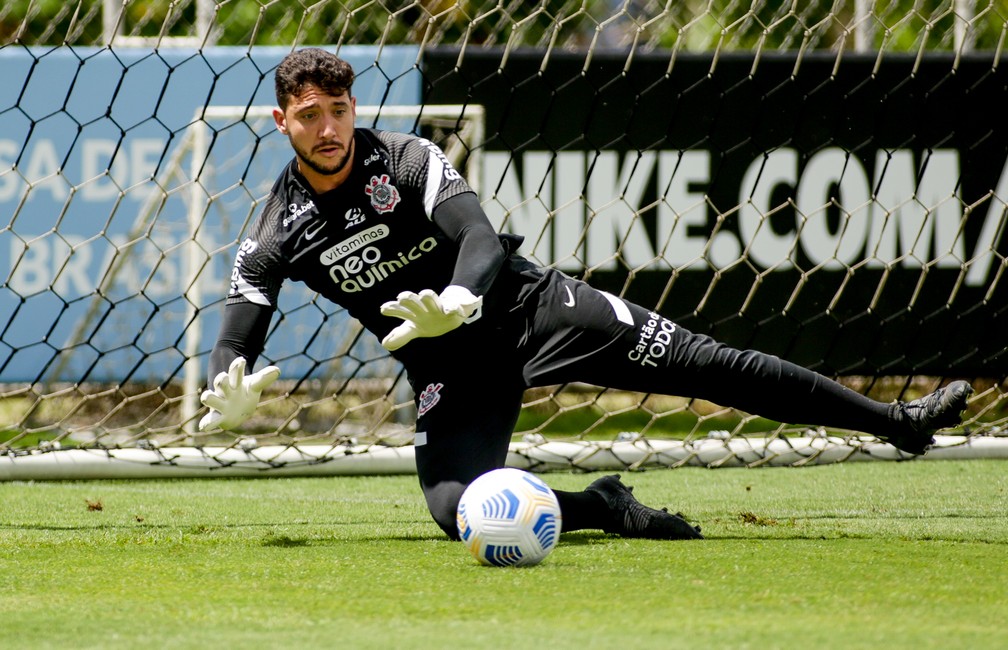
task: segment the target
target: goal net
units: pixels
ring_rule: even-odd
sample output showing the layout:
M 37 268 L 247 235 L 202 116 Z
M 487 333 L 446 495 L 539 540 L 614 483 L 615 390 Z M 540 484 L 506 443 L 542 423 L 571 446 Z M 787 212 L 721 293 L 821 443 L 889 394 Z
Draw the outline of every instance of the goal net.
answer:
M 1008 149 L 998 134 L 1008 87 L 1002 51 L 1008 19 L 1000 5 L 983 1 L 747 3 L 548 0 L 542 2 L 286 3 L 187 1 L 166 4 L 108 1 L 87 3 L 15 3 L 0 10 L 0 438 L 0 479 L 411 472 L 414 400 L 400 366 L 343 310 L 293 282 L 285 285 L 260 364 L 278 364 L 283 373 L 241 432 L 198 433 L 199 400 L 235 251 L 291 150 L 272 122 L 272 70 L 291 48 L 320 43 L 350 61 L 357 73 L 358 125 L 417 133 L 437 143 L 469 180 L 497 229 L 526 236 L 521 254 L 636 302 L 696 332 L 788 358 L 880 400 L 914 399 L 955 378 L 968 378 L 977 388 L 961 429 L 943 434 L 928 458 L 1006 456 L 1006 288 Z M 533 470 L 779 465 L 906 458 L 870 435 L 777 423 L 696 399 L 609 390 L 578 384 L 528 390 L 508 462 Z M 641 340 L 641 356 L 661 340 Z

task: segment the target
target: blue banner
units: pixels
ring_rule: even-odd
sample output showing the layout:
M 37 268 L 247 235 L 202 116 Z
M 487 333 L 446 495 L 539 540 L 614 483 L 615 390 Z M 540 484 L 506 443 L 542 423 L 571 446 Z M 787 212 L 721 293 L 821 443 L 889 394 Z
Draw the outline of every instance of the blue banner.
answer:
M 276 132 L 270 109 L 275 103 L 272 72 L 289 48 L 236 48 L 145 50 L 4 47 L 0 57 L 0 382 L 69 381 L 148 381 L 159 384 L 179 375 L 187 354 L 205 357 L 216 337 L 221 304 L 239 236 L 257 214 L 263 197 L 291 153 L 285 137 Z M 301 376 L 342 350 L 345 314 L 333 305 L 312 302 L 312 295 L 294 284 L 283 291 L 281 336 L 271 337 L 266 353 L 271 360 L 286 360 L 286 376 Z M 421 81 L 415 47 L 342 47 L 337 53 L 351 63 L 358 74 L 353 91 L 359 106 L 417 105 Z M 329 329 L 324 337 L 316 334 L 323 321 Z M 358 123 L 370 127 L 375 119 L 364 117 Z

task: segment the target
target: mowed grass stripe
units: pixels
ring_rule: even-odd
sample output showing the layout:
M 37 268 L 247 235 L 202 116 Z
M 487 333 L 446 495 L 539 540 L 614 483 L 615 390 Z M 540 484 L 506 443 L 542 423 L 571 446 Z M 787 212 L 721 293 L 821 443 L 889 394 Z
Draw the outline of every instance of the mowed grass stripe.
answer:
M 1008 648 L 1003 604 L 1008 601 L 1008 464 L 997 460 L 896 463 L 852 463 L 827 467 L 707 470 L 691 468 L 623 474 L 644 503 L 680 510 L 703 526 L 707 539 L 696 542 L 626 540 L 594 532 L 569 533 L 543 565 L 522 570 L 478 567 L 461 545 L 447 541 L 428 516 L 414 476 L 284 479 L 0 483 L 0 604 L 8 622 L 0 632 L 1 647 L 362 647 L 385 648 L 551 646 L 561 648 L 789 647 Z M 543 478 L 559 489 L 579 489 L 599 475 L 556 473 Z

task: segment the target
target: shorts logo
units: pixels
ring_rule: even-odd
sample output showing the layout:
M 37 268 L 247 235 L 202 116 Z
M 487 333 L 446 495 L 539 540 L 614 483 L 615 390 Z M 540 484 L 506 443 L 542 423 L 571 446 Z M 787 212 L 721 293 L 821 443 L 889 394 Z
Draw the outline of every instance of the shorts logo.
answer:
M 383 213 L 392 211 L 401 199 L 397 189 L 390 182 L 390 178 L 387 174 L 383 174 L 379 177 L 373 175 L 370 180 L 369 185 L 365 187 L 365 193 L 371 197 L 371 204 L 378 213 Z
M 423 415 L 436 405 L 440 399 L 440 391 L 443 387 L 443 383 L 431 383 L 422 391 L 419 397 L 418 415 Z
M 670 355 L 670 349 L 672 345 L 672 336 L 676 329 L 676 324 L 655 312 L 648 312 L 648 321 L 640 327 L 637 344 L 628 352 L 628 358 L 644 367 L 657 367 L 660 360 L 667 360 Z
M 568 299 L 563 303 L 566 306 L 571 308 L 575 306 L 575 299 L 573 294 L 569 286 L 564 285 Z

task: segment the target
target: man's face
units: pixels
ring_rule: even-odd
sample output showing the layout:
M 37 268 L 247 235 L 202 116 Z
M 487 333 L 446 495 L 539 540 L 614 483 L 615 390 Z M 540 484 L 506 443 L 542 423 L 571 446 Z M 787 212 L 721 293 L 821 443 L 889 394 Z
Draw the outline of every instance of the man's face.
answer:
M 288 136 L 292 147 L 297 155 L 302 171 L 312 181 L 311 176 L 334 177 L 346 170 L 352 154 L 355 113 L 355 99 L 345 92 L 338 95 L 330 95 L 313 85 L 307 85 L 299 95 L 291 98 L 285 110 L 274 109 L 274 116 L 278 130 Z M 336 180 L 329 178 L 321 180 Z

